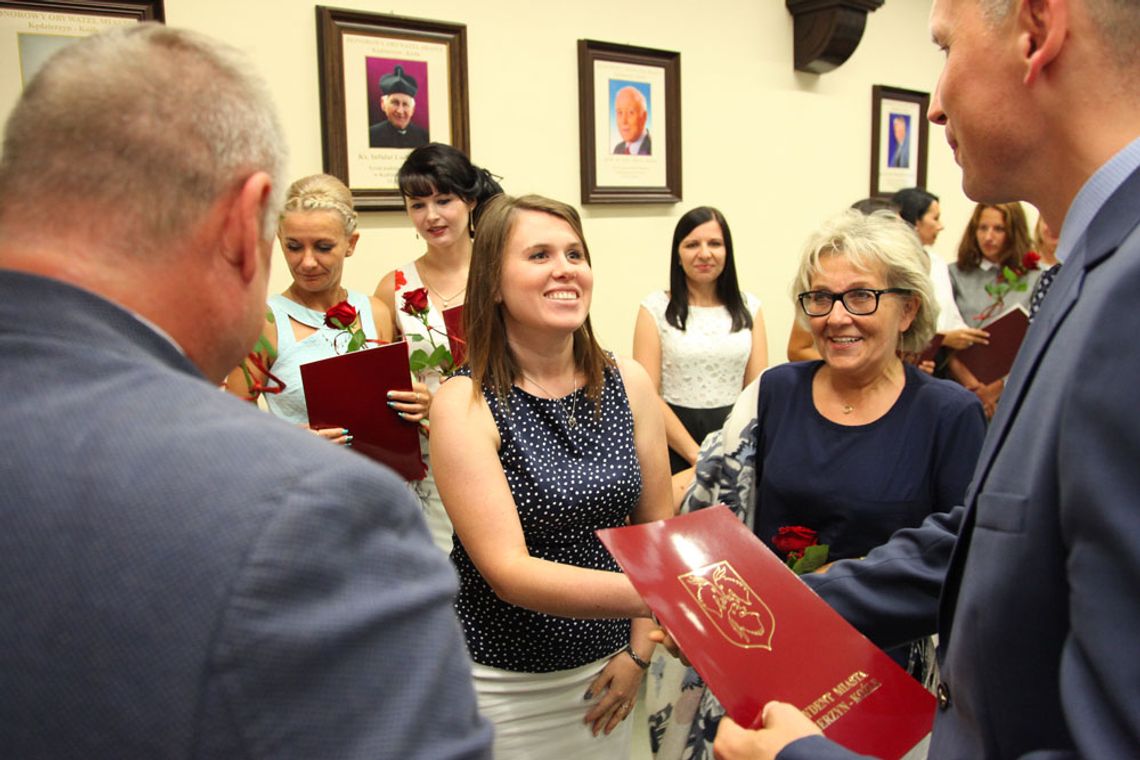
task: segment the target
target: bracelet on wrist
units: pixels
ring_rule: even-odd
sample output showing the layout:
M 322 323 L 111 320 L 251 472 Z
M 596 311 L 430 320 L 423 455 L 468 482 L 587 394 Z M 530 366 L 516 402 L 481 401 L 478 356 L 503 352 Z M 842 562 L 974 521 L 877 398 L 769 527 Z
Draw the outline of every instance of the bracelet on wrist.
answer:
M 623 650 L 637 665 L 637 666 L 643 670 L 647 670 L 650 666 L 650 662 L 644 659 L 637 654 L 632 647 L 632 644 L 627 644 Z

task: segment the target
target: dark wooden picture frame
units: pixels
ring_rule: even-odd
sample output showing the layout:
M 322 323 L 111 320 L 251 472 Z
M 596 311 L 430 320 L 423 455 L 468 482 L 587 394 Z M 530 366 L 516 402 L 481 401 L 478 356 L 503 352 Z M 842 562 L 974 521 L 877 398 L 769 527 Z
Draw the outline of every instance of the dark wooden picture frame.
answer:
M 57 13 L 135 18 L 139 21 L 165 21 L 164 0 L 0 0 L 0 8 L 9 8 Z
M 908 187 L 925 187 L 927 179 L 929 125 L 926 117 L 929 107 L 929 93 L 879 85 L 872 85 L 872 120 L 870 196 L 883 198 L 891 196 L 895 191 Z
M 452 145 L 469 153 L 469 127 L 466 25 L 320 6 L 316 7 L 323 160 L 325 171 L 343 180 L 352 192 L 356 207 L 361 210 L 401 210 L 405 207 L 395 182 L 395 173 L 411 148 L 374 146 L 368 133 L 381 95 L 374 84 L 379 70 L 391 75 L 399 63 L 420 75 L 413 78 L 417 86 L 415 112 L 430 114 L 430 140 Z M 346 60 L 352 66 L 346 74 Z
M 581 203 L 628 204 L 676 203 L 682 199 L 681 114 L 680 53 L 588 40 L 578 40 Z M 614 151 L 625 150 L 626 143 L 616 127 L 617 95 L 633 89 L 645 116 L 643 138 L 634 141 L 641 153 L 623 155 Z
M 50 22 L 33 31 L 30 26 L 28 33 L 17 29 L 13 36 L 0 35 L 0 60 L 4 61 L 0 75 L 0 124 L 6 122 L 8 114 L 15 104 L 26 82 L 47 57 L 74 38 L 85 36 L 96 32 L 102 19 L 109 26 L 119 19 L 129 19 L 137 22 L 150 21 L 165 22 L 164 0 L 0 0 L 0 11 L 15 11 L 19 13 L 17 24 L 26 19 L 29 24 L 38 21 Z M 72 16 L 88 17 L 82 22 L 70 20 Z M 7 61 L 15 61 L 16 65 L 9 67 Z M 89 20 L 93 17 L 97 20 L 93 23 Z

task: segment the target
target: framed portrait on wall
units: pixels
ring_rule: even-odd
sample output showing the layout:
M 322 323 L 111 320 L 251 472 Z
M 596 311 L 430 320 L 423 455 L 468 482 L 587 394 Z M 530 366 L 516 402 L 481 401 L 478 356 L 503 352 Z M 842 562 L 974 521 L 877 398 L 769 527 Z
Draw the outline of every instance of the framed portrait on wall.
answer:
M 673 203 L 681 200 L 680 63 L 680 53 L 587 40 L 578 40 L 581 184 L 581 203 Z
M 339 177 L 351 189 L 358 210 L 404 209 L 396 181 L 396 173 L 410 151 L 429 142 L 446 143 L 469 153 L 469 121 L 466 73 L 466 30 L 465 25 L 317 6 L 317 20 L 324 171 Z
M 927 171 L 928 141 L 928 124 L 926 116 L 929 105 L 929 93 L 876 85 L 872 86 L 872 131 L 870 196 L 875 197 L 888 197 L 898 190 L 910 187 L 925 187 Z
M 163 0 L 0 0 L 0 112 L 0 124 L 4 123 L 26 85 L 47 59 L 58 50 L 78 39 L 117 25 L 133 24 L 148 20 L 165 21 Z

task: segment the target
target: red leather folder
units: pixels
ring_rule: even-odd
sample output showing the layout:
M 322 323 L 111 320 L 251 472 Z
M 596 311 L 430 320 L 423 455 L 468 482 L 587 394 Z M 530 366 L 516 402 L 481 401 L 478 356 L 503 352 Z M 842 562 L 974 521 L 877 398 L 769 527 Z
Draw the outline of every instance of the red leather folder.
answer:
M 302 365 L 300 369 L 311 426 L 316 428 L 340 426 L 348 429 L 353 437 L 352 449 L 390 467 L 407 480 L 423 479 L 426 471 L 420 451 L 419 426 L 404 421 L 387 404 L 386 392 L 390 390 L 412 390 L 406 342 L 402 341 L 344 354 Z
M 449 341 L 455 369 L 462 366 L 466 357 L 466 351 L 465 334 L 463 326 L 463 304 L 462 305 L 443 310 L 442 314 Z
M 762 707 L 773 698 L 796 705 L 832 739 L 858 753 L 897 759 L 915 746 L 931 729 L 935 705 L 934 697 L 829 607 L 723 505 L 661 521 L 598 531 L 600 538 L 732 718 L 741 725 L 759 727 Z
M 1020 306 L 1014 306 L 997 319 L 984 327 L 990 336 L 988 345 L 975 344 L 958 352 L 957 356 L 982 384 L 988 384 L 1008 375 L 1029 326 L 1028 313 Z

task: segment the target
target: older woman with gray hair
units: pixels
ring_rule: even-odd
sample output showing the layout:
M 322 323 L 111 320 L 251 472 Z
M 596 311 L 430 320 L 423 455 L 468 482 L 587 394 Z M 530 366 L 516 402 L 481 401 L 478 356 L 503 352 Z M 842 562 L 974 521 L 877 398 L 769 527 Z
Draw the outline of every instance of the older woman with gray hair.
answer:
M 933 378 L 901 360 L 898 353 L 922 350 L 934 333 L 938 312 L 923 250 L 912 229 L 894 214 L 848 211 L 827 222 L 807 240 L 792 291 L 800 324 L 809 329 L 822 359 L 771 367 L 743 391 L 722 431 L 707 438 L 698 459 L 696 481 L 681 507 L 687 511 L 723 502 L 735 511 L 767 546 L 787 560 L 786 535 L 828 547 L 828 560 L 862 557 L 900 529 L 919 525 L 931 512 L 948 510 L 963 499 L 985 435 L 985 418 L 978 399 L 953 382 Z M 669 730 L 686 734 L 689 745 L 711 744 L 722 710 L 696 680 L 690 681 L 672 715 L 694 714 L 694 701 L 702 700 L 691 727 L 674 726 Z M 888 653 L 918 676 L 923 675 L 926 647 L 905 645 Z

